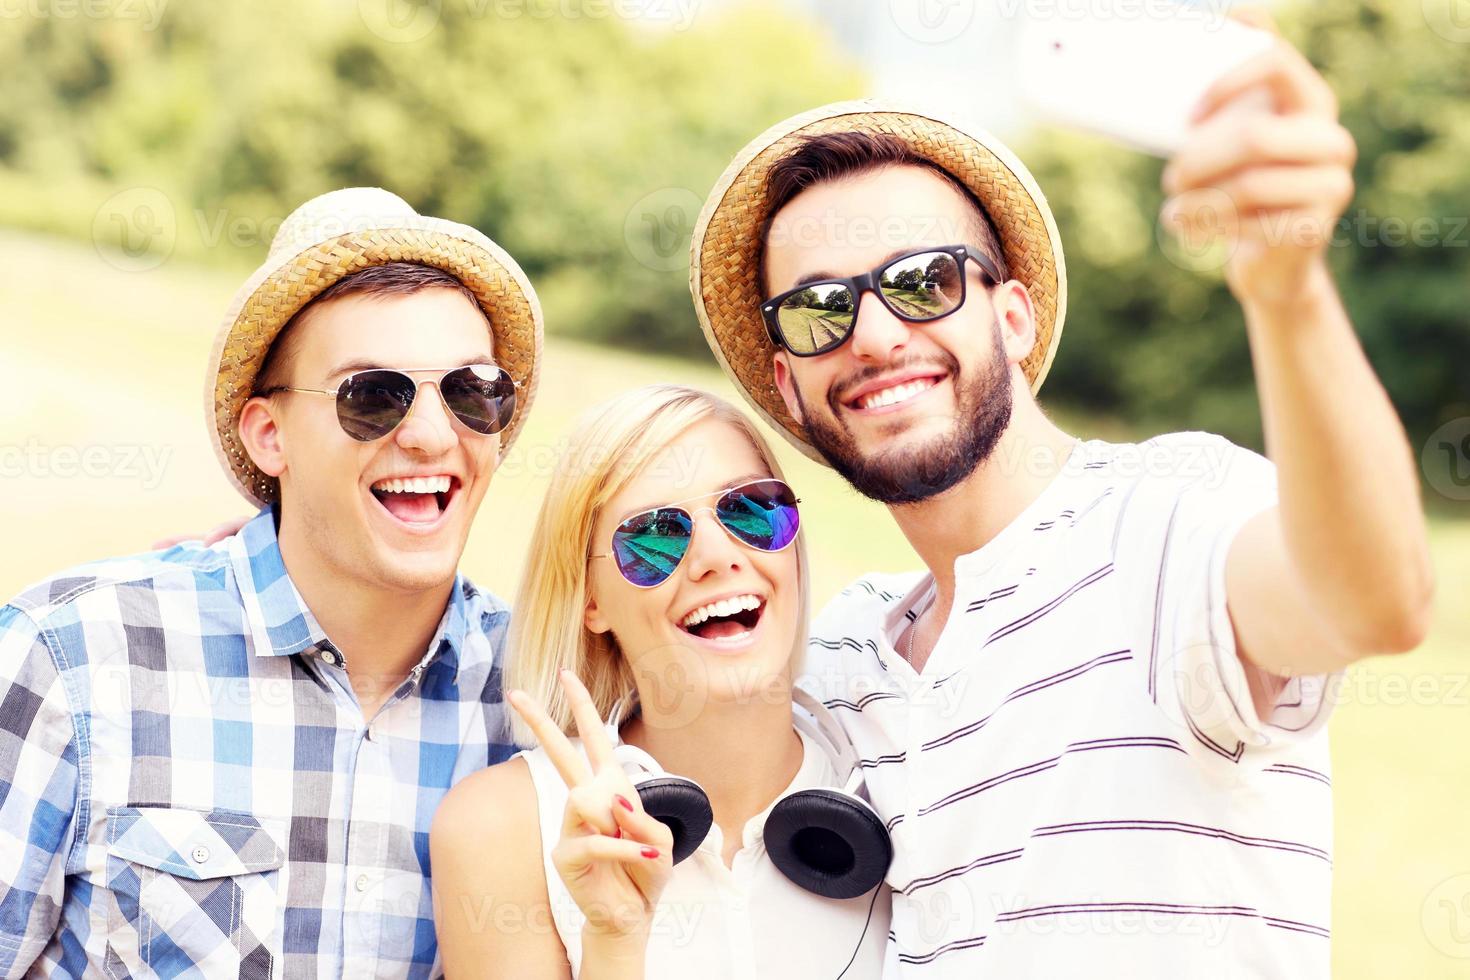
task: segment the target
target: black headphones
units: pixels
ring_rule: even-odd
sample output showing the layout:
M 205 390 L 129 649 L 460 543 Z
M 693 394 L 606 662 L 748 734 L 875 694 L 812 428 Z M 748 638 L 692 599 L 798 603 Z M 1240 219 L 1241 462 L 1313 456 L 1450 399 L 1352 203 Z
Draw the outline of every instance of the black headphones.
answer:
M 783 796 L 772 806 L 763 828 L 763 839 L 772 862 L 790 881 L 807 891 L 830 899 L 851 899 L 873 890 L 883 881 L 892 859 L 892 843 L 886 827 L 870 804 L 857 793 L 863 778 L 855 750 L 825 706 L 802 688 L 793 688 L 793 724 L 826 750 L 830 761 L 845 780 L 842 788 L 821 787 L 794 791 Z M 699 847 L 713 823 L 713 812 L 705 791 L 695 781 L 665 773 L 653 758 L 637 747 L 621 742 L 617 732 L 622 703 L 614 707 L 610 727 L 615 757 L 633 780 L 645 811 L 667 825 L 673 833 L 673 862 L 680 863 Z

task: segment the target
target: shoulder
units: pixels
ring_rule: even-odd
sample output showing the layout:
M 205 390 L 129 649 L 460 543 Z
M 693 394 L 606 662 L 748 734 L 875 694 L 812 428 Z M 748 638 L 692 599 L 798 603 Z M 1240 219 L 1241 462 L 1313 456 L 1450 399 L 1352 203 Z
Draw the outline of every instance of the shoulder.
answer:
M 226 541 L 209 548 L 196 541 L 165 550 L 99 560 L 58 572 L 22 590 L 8 602 L 12 628 L 28 624 L 42 634 L 61 635 L 86 623 L 89 637 L 108 628 L 164 626 L 162 604 L 145 600 L 146 593 L 183 593 L 216 592 L 226 589 L 232 574 Z
M 869 573 L 856 579 L 843 589 L 824 606 L 814 619 L 812 632 L 814 636 L 840 632 L 864 625 L 875 628 L 880 618 L 900 602 L 923 577 L 922 571 L 903 573 Z
M 517 755 L 507 761 L 475 771 L 450 788 L 436 810 L 431 832 L 435 836 L 456 834 L 467 829 L 480 834 L 490 822 L 506 828 L 524 823 L 534 828 L 536 812 L 536 795 L 528 764 L 523 756 Z
M 853 680 L 871 673 L 878 651 L 878 640 L 885 618 L 925 576 L 921 571 L 899 574 L 877 573 L 862 576 L 844 589 L 825 606 L 812 622 L 800 673 L 803 681 L 820 700 L 828 701 L 835 697 L 846 697 Z
M 497 621 L 502 622 L 509 617 L 510 609 L 508 604 L 494 593 L 484 589 L 462 574 L 458 577 L 457 586 L 466 605 L 467 612 L 480 618 L 482 625 Z
M 924 573 L 915 571 L 906 573 L 872 573 L 859 577 L 841 591 L 823 607 L 812 622 L 809 645 L 814 648 L 830 648 L 847 640 L 860 641 L 878 633 L 882 619 L 924 578 Z
M 1213 489 L 1232 482 L 1262 478 L 1274 474 L 1274 465 L 1262 455 L 1213 433 L 1198 431 L 1182 431 L 1161 434 L 1137 443 L 1091 443 L 1089 459 L 1085 466 L 1105 469 L 1118 476 L 1178 487 L 1191 486 Z
M 521 755 L 501 763 L 473 772 L 457 783 L 446 793 L 435 812 L 431 828 L 431 843 L 434 853 L 469 858 L 482 853 L 495 855 L 498 863 L 527 849 L 539 856 L 538 801 L 528 765 Z
M 487 662 L 499 662 L 504 654 L 505 640 L 509 629 L 510 609 L 507 603 L 493 593 L 482 589 L 462 574 L 456 579 L 455 586 L 457 592 L 456 601 L 462 604 L 464 629 L 470 637 L 483 640 L 486 645 L 471 644 L 470 649 L 478 649 Z

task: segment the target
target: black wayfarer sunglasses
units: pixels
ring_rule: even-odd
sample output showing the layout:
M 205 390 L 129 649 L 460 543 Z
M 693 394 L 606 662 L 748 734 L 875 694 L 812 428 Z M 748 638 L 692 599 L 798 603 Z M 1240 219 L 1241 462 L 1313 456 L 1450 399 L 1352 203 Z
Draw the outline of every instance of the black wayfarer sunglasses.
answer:
M 911 323 L 933 322 L 958 310 L 966 299 L 965 260 L 973 260 L 993 285 L 1001 283 L 999 272 L 992 260 L 978 249 L 961 244 L 928 248 L 899 256 L 861 275 L 806 283 L 762 302 L 761 312 L 772 341 L 796 356 L 807 357 L 826 353 L 844 344 L 852 334 L 863 295 L 871 291 L 894 316 Z

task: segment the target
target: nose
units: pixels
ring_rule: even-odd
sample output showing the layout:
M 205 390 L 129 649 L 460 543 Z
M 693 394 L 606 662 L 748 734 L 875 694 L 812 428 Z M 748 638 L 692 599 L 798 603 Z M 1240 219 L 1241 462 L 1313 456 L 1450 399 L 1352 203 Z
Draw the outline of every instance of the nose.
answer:
M 724 572 L 741 570 L 744 556 L 742 550 L 719 523 L 712 508 L 704 508 L 693 514 L 693 527 L 686 557 L 687 573 L 691 581 L 698 582 L 706 577 Z
M 898 318 L 872 293 L 866 293 L 859 304 L 858 316 L 853 328 L 851 343 L 851 353 L 860 360 L 882 364 L 889 363 L 901 351 L 912 333 L 912 325 Z
M 400 448 L 428 456 L 442 455 L 450 450 L 456 444 L 458 437 L 451 417 L 436 384 L 426 382 L 420 385 L 408 415 L 395 430 L 394 437 Z

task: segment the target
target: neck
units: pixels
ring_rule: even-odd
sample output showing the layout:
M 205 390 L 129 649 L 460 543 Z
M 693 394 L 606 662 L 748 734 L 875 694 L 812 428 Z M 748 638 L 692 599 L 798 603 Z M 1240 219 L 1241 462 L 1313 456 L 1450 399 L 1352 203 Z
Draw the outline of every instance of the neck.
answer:
M 653 707 L 660 702 L 654 697 L 639 698 L 644 707 L 640 715 L 623 727 L 623 740 L 647 751 L 665 771 L 692 779 L 703 787 L 709 797 L 718 825 L 738 827 L 771 804 L 793 779 L 802 760 L 802 744 L 793 726 L 789 678 L 782 677 L 780 686 L 762 687 L 759 697 L 729 702 L 706 703 L 693 721 L 674 715 L 663 717 Z
M 326 635 L 345 658 L 349 677 L 365 714 L 370 714 L 403 680 L 426 653 L 449 602 L 454 580 L 424 591 L 396 590 L 355 578 L 327 565 L 299 528 L 294 528 L 288 515 L 282 516 L 279 540 L 283 562 L 292 581 Z
M 989 458 L 961 483 L 928 501 L 889 507 L 890 513 L 936 581 L 936 607 L 946 615 L 953 599 L 955 584 L 954 564 L 959 557 L 974 552 L 996 537 L 1040 495 L 1060 471 L 1077 440 L 1050 421 L 1030 397 L 1016 397 L 1011 420 Z

